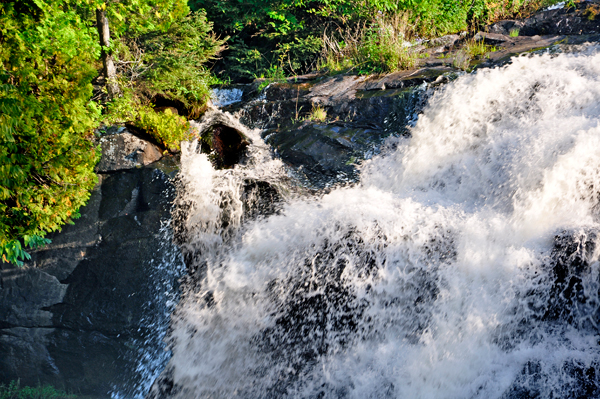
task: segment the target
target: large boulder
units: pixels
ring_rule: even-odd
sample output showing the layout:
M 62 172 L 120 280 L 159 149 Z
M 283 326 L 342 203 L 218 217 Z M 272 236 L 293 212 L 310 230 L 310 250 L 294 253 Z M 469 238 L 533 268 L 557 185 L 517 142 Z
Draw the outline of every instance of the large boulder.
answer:
M 146 140 L 140 138 L 131 133 L 124 127 L 112 127 L 106 130 L 106 134 L 102 135 L 99 141 L 102 149 L 102 157 L 96 167 L 96 173 L 102 173 L 111 172 L 149 165 L 161 159 L 162 155 L 160 148 L 156 145 Z
M 192 122 L 191 125 L 200 138 L 201 150 L 206 153 L 210 153 L 214 166 L 218 168 L 230 168 L 241 161 L 250 142 L 244 133 L 245 127 L 229 114 L 225 114 L 215 109 L 212 109 L 205 113 L 199 122 Z

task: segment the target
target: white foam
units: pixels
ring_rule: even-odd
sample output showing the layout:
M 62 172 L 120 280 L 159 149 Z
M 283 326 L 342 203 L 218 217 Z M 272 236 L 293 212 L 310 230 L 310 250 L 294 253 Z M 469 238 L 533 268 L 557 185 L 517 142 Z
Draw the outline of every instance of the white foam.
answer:
M 536 388 L 542 397 L 559 396 L 569 377 L 564 374 L 563 362 L 574 360 L 588 365 L 600 355 L 595 337 L 568 324 L 549 327 L 532 321 L 535 303 L 546 304 L 553 279 L 546 270 L 554 235 L 564 229 L 597 228 L 600 157 L 600 56 L 593 46 L 587 52 L 515 58 L 511 65 L 461 77 L 433 96 L 408 139 L 395 139 L 388 151 L 363 165 L 360 185 L 336 189 L 321 197 L 289 200 L 280 214 L 236 226 L 230 241 L 202 247 L 206 271 L 200 284 L 190 286 L 173 320 L 171 372 L 180 398 L 221 397 L 317 397 L 380 398 L 500 398 L 520 376 L 528 361 L 537 364 L 546 381 Z M 187 224 L 200 237 L 223 237 L 218 225 L 224 208 L 218 205 L 221 197 L 240 198 L 235 188 L 221 188 L 227 172 L 212 170 L 205 156 L 197 154 L 193 146 L 182 150 L 182 176 L 195 207 Z M 598 273 L 598 261 L 584 282 L 594 289 Z M 264 159 L 247 168 L 247 173 L 263 163 L 274 162 L 263 151 Z M 275 169 L 272 164 L 258 172 L 263 178 Z M 257 136 L 253 145 L 263 145 Z
M 556 4 L 546 8 L 546 11 L 554 10 L 559 9 L 565 8 L 566 2 L 560 2 Z
M 211 98 L 213 105 L 220 108 L 222 107 L 236 103 L 241 101 L 243 96 L 243 90 L 236 88 L 232 88 L 222 89 L 216 88 L 211 90 Z

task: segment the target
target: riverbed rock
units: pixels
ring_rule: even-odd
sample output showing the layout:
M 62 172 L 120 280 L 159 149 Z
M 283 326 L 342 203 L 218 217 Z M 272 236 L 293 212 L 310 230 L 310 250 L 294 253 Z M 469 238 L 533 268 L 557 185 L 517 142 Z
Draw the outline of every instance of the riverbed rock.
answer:
M 486 44 L 491 45 L 498 45 L 513 41 L 510 37 L 505 35 L 496 33 L 479 32 L 474 35 L 473 39 L 476 41 L 482 41 Z
M 239 111 L 240 120 L 250 127 L 264 129 L 263 136 L 281 158 L 305 177 L 308 184 L 320 187 L 344 181 L 354 181 L 357 177 L 356 164 L 376 154 L 381 143 L 391 135 L 404 135 L 427 96 L 426 91 L 421 85 L 428 82 L 432 83 L 445 74 L 453 72 L 451 67 L 424 68 L 414 71 L 402 71 L 384 76 L 337 76 L 322 78 L 314 82 L 293 84 L 288 82 L 273 84 L 266 89 L 265 101 L 250 102 Z M 320 109 L 327 115 L 323 121 L 314 120 L 312 116 L 316 109 Z

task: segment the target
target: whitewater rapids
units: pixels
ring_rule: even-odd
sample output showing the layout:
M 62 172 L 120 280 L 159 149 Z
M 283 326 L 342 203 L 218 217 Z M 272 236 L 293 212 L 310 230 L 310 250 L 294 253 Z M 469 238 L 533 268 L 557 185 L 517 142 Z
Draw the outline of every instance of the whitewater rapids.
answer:
M 256 132 L 247 132 L 253 142 L 247 164 L 217 172 L 193 144 L 182 149 L 180 204 L 185 204 L 182 219 L 194 272 L 183 285 L 183 296 L 173 316 L 168 343 L 173 355 L 163 375 L 171 398 L 556 398 L 600 396 L 599 298 L 600 164 L 600 49 L 593 45 L 556 53 L 513 58 L 511 65 L 464 75 L 433 94 L 408 138 L 390 138 L 378 156 L 362 165 L 360 183 L 337 188 L 324 195 L 287 195 L 275 213 L 252 218 L 243 218 L 243 183 L 249 179 L 263 180 L 285 191 L 285 167 L 272 157 Z

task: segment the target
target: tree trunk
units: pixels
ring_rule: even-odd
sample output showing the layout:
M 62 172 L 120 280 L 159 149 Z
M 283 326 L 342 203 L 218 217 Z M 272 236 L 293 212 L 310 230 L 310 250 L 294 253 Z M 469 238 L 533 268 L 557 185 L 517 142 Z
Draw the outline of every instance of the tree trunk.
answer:
M 112 56 L 105 48 L 110 46 L 110 33 L 108 21 L 106 14 L 106 10 L 98 8 L 96 10 L 97 24 L 97 28 L 99 35 L 100 44 L 102 47 L 102 51 L 101 55 L 104 68 L 104 74 L 106 81 L 106 85 L 109 98 L 111 100 L 117 97 L 121 94 L 116 77 L 116 68 Z

